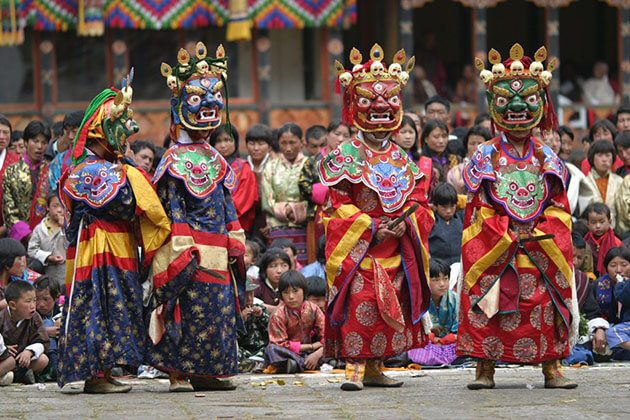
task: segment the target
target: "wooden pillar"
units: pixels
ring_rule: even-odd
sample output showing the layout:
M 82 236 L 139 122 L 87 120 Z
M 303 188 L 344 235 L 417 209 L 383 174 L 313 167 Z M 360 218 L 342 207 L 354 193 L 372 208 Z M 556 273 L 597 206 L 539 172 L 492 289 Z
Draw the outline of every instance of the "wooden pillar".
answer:
M 560 58 L 559 27 L 559 10 L 555 7 L 545 7 L 546 31 L 546 41 L 549 58 L 554 57 Z M 558 110 L 559 105 L 558 101 L 559 89 L 559 81 L 560 77 L 559 73 L 556 73 L 553 78 L 550 87 L 551 100 L 555 109 Z
M 270 53 L 271 41 L 269 37 L 268 30 L 262 29 L 257 31 L 258 32 L 255 44 L 257 55 L 258 92 L 258 110 L 261 123 L 269 125 L 270 121 L 270 96 L 271 66 L 271 60 Z
M 342 116 L 342 101 L 341 94 L 336 93 L 337 74 L 334 68 L 335 59 L 344 64 L 344 49 L 342 33 L 341 29 L 336 27 L 331 27 L 327 29 L 327 33 L 328 69 L 328 80 L 326 81 L 330 90 L 329 101 L 329 107 L 331 118 L 331 120 L 341 120 Z
M 40 74 L 39 72 L 40 97 L 39 100 L 42 117 L 49 123 L 52 123 L 55 111 L 56 94 L 55 90 L 56 86 L 55 79 L 55 48 L 50 32 L 41 32 L 38 37 L 39 42 L 37 48 Z
M 404 49 L 408 57 L 414 55 L 413 17 L 413 11 L 411 2 L 408 0 L 400 0 L 399 3 L 398 27 L 399 47 Z M 410 83 L 407 88 L 403 90 L 403 100 L 405 105 L 409 110 L 414 104 L 413 83 Z
M 473 26 L 473 51 L 475 56 L 480 58 L 483 62 L 487 62 L 487 26 L 486 9 L 482 7 L 479 7 L 472 10 Z M 487 112 L 486 93 L 486 89 L 482 82 L 478 78 L 477 87 L 477 109 L 478 113 L 483 113 Z
M 619 53 L 620 73 L 622 104 L 630 104 L 630 5 L 627 1 L 625 7 L 621 7 L 618 9 L 619 21 L 618 27 L 620 42 Z

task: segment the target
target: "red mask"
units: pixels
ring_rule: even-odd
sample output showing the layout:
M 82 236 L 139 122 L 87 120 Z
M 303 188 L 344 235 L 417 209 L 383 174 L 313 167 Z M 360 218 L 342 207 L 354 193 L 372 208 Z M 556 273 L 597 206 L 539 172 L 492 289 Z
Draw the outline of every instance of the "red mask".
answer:
M 394 131 L 400 126 L 403 114 L 401 96 L 401 86 L 399 81 L 395 80 L 378 80 L 370 81 L 360 82 L 353 86 L 351 108 L 351 112 L 354 125 L 360 130 L 364 132 L 373 132 Z
M 407 62 L 405 51 L 401 49 L 394 56 L 391 64 L 387 67 L 383 61 L 383 49 L 375 43 L 370 52 L 370 60 L 364 63 L 362 55 L 357 49 L 353 48 L 350 54 L 350 61 L 353 65 L 352 70 L 346 70 L 340 61 L 335 61 L 335 69 L 338 77 L 337 92 L 344 87 L 343 98 L 343 119 L 345 123 L 353 125 L 364 133 L 386 133 L 395 131 L 399 128 L 402 121 L 403 113 L 401 90 L 408 83 L 410 73 L 415 65 L 415 57 L 411 57 Z

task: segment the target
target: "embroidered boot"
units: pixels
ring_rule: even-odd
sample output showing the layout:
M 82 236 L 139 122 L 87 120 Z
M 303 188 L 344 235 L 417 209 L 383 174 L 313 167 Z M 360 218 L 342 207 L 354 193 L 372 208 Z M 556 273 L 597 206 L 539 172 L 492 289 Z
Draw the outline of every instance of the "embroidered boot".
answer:
M 571 381 L 562 375 L 560 362 L 557 358 L 556 360 L 547 361 L 542 363 L 542 371 L 545 378 L 544 387 L 549 388 L 572 389 L 578 387 L 577 383 Z
M 468 389 L 472 390 L 487 389 L 491 389 L 495 387 L 494 377 L 495 369 L 495 361 L 486 359 L 478 359 L 476 369 L 476 376 L 475 380 L 467 385 Z
M 363 389 L 363 381 L 365 373 L 365 361 L 358 361 L 356 362 L 346 361 L 345 374 L 345 379 L 341 386 L 341 389 L 347 391 L 358 391 Z
M 364 386 L 379 387 L 400 387 L 404 384 L 402 381 L 398 381 L 388 377 L 383 374 L 384 366 L 382 360 L 378 359 L 369 359 L 366 364 L 365 375 L 363 382 Z
M 179 375 L 175 374 L 169 374 L 169 382 L 170 380 L 169 392 L 193 392 L 194 390 L 188 379 L 184 377 L 180 377 Z

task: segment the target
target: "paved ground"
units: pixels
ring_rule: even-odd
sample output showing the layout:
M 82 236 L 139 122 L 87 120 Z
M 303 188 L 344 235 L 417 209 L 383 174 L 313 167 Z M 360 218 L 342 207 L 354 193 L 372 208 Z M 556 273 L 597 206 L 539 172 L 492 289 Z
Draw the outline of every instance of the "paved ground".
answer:
M 436 418 L 503 418 L 512 417 L 559 418 L 630 418 L 630 365 L 613 364 L 607 366 L 565 370 L 567 376 L 580 382 L 576 390 L 544 390 L 540 368 L 527 367 L 498 369 L 495 378 L 498 386 L 496 390 L 468 391 L 464 386 L 474 375 L 473 370 L 428 370 L 412 372 L 389 372 L 388 375 L 403 378 L 406 384 L 400 389 L 367 389 L 361 392 L 348 393 L 338 390 L 341 375 L 310 374 L 296 375 L 243 375 L 236 379 L 240 386 L 236 391 L 181 394 L 169 394 L 167 380 L 131 380 L 134 388 L 130 394 L 107 396 L 61 394 L 55 384 L 46 384 L 45 389 L 40 389 L 35 385 L 15 385 L 0 389 L 0 418 L 112 418 L 182 419 L 187 418 L 338 418 L 361 419 Z M 280 381 L 262 386 L 262 381 Z

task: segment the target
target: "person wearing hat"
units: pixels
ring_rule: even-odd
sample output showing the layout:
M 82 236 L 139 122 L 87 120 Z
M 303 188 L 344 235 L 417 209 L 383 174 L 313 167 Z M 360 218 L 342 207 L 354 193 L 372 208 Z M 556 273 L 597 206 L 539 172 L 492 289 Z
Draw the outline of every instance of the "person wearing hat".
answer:
M 239 371 L 243 372 L 255 370 L 258 366 L 262 368 L 264 360 L 263 356 L 264 350 L 268 343 L 268 337 L 269 313 L 261 301 L 254 297 L 255 290 L 259 287 L 249 275 L 246 281 L 245 302 L 244 307 L 240 313 L 245 325 L 245 332 L 238 332 Z

